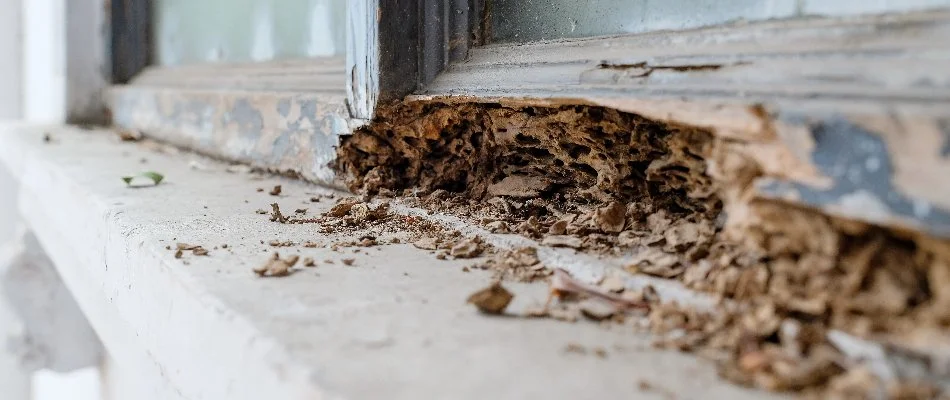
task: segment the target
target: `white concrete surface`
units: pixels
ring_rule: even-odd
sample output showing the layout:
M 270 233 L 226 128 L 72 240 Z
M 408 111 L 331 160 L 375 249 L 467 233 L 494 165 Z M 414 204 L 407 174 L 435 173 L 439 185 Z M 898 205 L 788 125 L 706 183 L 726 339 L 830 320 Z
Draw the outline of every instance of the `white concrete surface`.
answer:
M 89 367 L 66 373 L 58 373 L 46 370 L 38 371 L 34 374 L 32 381 L 32 400 L 102 400 L 100 378 L 98 369 Z M 134 399 L 134 397 L 126 397 L 125 399 Z
M 21 334 L 7 338 L 6 352 L 19 355 L 21 367 L 31 371 L 45 369 L 63 373 L 86 367 L 96 367 L 101 359 L 101 346 L 98 339 L 50 261 L 31 232 L 21 226 L 14 239 L 0 247 L 0 293 L 17 316 L 23 327 Z
M 282 182 L 284 195 L 277 200 L 291 210 L 322 189 L 275 178 L 253 181 L 249 175 L 225 173 L 220 165 L 201 159 L 211 170 L 189 169 L 190 156 L 153 153 L 100 132 L 53 129 L 54 144 L 43 144 L 42 129 L 0 127 L 0 160 L 11 168 L 21 183 L 18 206 L 111 354 L 105 374 L 124 377 L 125 385 L 105 385 L 107 394 L 138 392 L 136 398 L 189 399 L 435 398 L 472 399 L 666 397 L 662 392 L 638 392 L 638 381 L 645 380 L 681 398 L 767 398 L 773 395 L 737 388 L 718 379 L 712 366 L 691 356 L 650 348 L 650 337 L 634 333 L 630 326 L 602 327 L 595 324 L 481 316 L 463 301 L 469 293 L 489 283 L 487 274 L 459 272 L 472 261 L 441 261 L 408 245 L 385 246 L 355 254 L 348 249 L 342 254 L 329 249 L 292 247 L 281 252 L 337 261 L 284 278 L 260 279 L 249 270 L 265 260 L 273 249 L 260 240 L 327 241 L 334 238 L 316 233 L 314 225 L 279 225 L 254 212 L 276 199 L 254 189 Z M 156 187 L 129 190 L 118 177 L 144 168 L 164 173 L 167 181 Z M 513 285 L 516 309 L 544 300 L 545 285 Z M 179 242 L 200 244 L 212 250 L 209 257 L 184 256 L 185 264 L 164 247 Z M 607 358 L 564 353 L 569 342 L 607 350 Z M 344 267 L 338 261 L 344 257 L 356 258 L 355 267 Z M 307 204 L 312 214 L 329 205 Z M 226 243 L 229 250 L 211 248 Z

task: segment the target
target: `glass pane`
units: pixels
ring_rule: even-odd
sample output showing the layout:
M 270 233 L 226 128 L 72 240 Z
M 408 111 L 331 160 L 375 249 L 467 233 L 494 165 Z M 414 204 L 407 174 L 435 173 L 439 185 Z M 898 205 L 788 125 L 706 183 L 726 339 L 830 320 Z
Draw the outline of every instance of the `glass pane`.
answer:
M 902 11 L 949 5 L 950 0 L 723 0 L 716 1 L 701 0 L 491 0 L 491 35 L 494 42 L 519 42 L 643 32 L 659 30 L 688 29 L 742 20 L 749 21 L 817 15 L 833 16 Z
M 338 55 L 342 55 L 345 50 L 345 0 L 155 0 L 153 4 L 154 10 L 153 26 L 156 64 L 165 66 L 209 62 L 242 62 Z

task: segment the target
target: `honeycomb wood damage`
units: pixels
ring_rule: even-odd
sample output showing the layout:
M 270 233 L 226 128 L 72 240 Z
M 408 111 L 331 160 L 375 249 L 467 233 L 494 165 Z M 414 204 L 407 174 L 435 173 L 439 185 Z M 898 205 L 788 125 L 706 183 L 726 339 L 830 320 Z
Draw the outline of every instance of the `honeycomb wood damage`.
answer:
M 831 329 L 897 345 L 905 352 L 919 352 L 933 341 L 945 341 L 950 317 L 950 247 L 946 241 L 827 216 L 812 209 L 749 196 L 750 185 L 764 170 L 735 149 L 735 139 L 726 141 L 703 129 L 653 120 L 607 108 L 575 105 L 551 107 L 473 103 L 453 104 L 418 102 L 382 108 L 373 123 L 342 140 L 335 166 L 355 193 L 413 198 L 428 208 L 457 214 L 494 232 L 523 234 L 548 245 L 595 253 L 631 255 L 626 270 L 681 281 L 685 286 L 729 299 L 716 313 L 703 313 L 673 304 L 656 304 L 648 314 L 653 332 L 665 335 L 657 344 L 699 353 L 717 360 L 724 378 L 765 389 L 847 397 L 886 393 L 889 397 L 924 398 L 935 396 L 950 379 L 930 366 L 950 360 L 941 350 L 920 358 L 925 366 L 883 383 L 844 355 L 828 338 Z M 499 274 L 511 280 L 549 279 L 531 262 L 530 273 Z M 498 261 L 485 267 L 494 269 L 505 262 Z

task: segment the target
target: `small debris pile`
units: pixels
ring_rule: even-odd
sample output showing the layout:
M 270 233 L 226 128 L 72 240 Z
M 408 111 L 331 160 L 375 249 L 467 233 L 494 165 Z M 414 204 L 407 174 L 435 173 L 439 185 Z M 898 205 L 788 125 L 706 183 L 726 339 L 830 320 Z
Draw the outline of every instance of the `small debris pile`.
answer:
M 373 202 L 353 197 L 344 197 L 336 200 L 332 208 L 316 217 L 306 217 L 306 210 L 300 208 L 294 212 L 302 217 L 284 215 L 278 203 L 271 203 L 270 221 L 288 224 L 317 224 L 320 233 L 358 238 L 354 240 L 338 241 L 328 245 L 336 249 L 342 247 L 370 247 L 379 245 L 409 243 L 419 248 L 436 252 L 436 256 L 441 259 L 451 258 L 460 259 L 475 258 L 495 250 L 478 236 L 464 237 L 460 232 L 447 229 L 443 226 L 419 217 L 395 214 L 389 211 L 390 205 L 387 201 Z M 276 247 L 295 246 L 294 242 L 273 240 L 269 244 Z M 317 247 L 318 243 L 306 242 L 304 247 Z
M 493 271 L 494 280 L 511 280 L 521 282 L 531 282 L 551 276 L 552 271 L 541 263 L 537 255 L 537 249 L 532 247 L 526 247 L 501 251 L 477 266 L 479 268 Z

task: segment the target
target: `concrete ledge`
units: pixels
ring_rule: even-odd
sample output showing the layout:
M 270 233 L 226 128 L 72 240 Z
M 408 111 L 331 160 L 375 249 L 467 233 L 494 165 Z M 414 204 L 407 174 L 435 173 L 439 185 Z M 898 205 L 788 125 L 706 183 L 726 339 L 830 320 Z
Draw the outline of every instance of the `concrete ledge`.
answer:
M 19 180 L 19 208 L 106 347 L 116 367 L 142 380 L 134 383 L 143 398 L 181 399 L 450 398 L 616 398 L 625 394 L 648 398 L 762 398 L 770 395 L 738 388 L 718 380 L 712 366 L 687 355 L 651 349 L 647 335 L 633 333 L 628 326 L 602 327 L 596 324 L 485 317 L 463 303 L 468 294 L 488 283 L 488 275 L 458 271 L 472 261 L 444 261 L 408 245 L 387 245 L 353 254 L 348 248 L 342 253 L 326 248 L 281 247 L 281 253 L 336 260 L 283 278 L 261 279 L 250 270 L 265 261 L 274 248 L 262 243 L 274 240 L 327 242 L 336 238 L 317 233 L 314 225 L 277 224 L 254 212 L 275 200 L 292 208 L 326 189 L 271 177 L 254 180 L 251 174 L 225 172 L 225 166 L 190 154 L 158 153 L 138 144 L 121 142 L 109 132 L 19 125 L 0 127 L 0 158 Z M 160 171 L 167 179 L 160 186 L 128 189 L 118 177 L 143 170 Z M 517 295 L 513 308 L 544 300 L 545 285 L 510 285 Z M 179 242 L 203 245 L 212 254 L 178 259 L 165 247 Z M 571 343 L 606 349 L 606 358 L 564 352 Z M 278 199 L 255 189 L 283 184 L 283 194 Z M 638 392 L 638 381 L 644 380 L 663 391 Z M 328 208 L 331 201 L 306 205 L 312 214 Z M 340 264 L 341 257 L 355 258 L 354 267 Z

